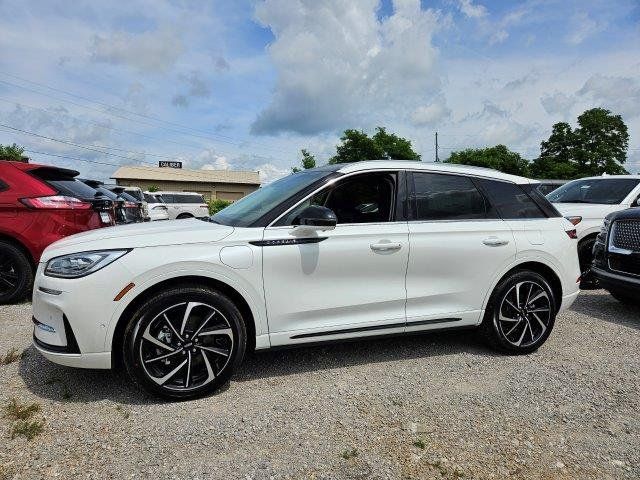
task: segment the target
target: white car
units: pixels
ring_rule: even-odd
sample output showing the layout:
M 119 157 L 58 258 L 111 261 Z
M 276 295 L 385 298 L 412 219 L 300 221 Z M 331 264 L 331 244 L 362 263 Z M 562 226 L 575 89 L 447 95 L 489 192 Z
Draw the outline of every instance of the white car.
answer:
M 169 218 L 168 207 L 162 202 L 161 197 L 153 192 L 144 191 L 143 193 L 145 201 L 147 202 L 149 215 L 151 221 L 168 220 Z
M 551 201 L 557 209 L 575 225 L 578 238 L 578 249 L 581 271 L 587 273 L 591 264 L 593 246 L 603 224 L 604 218 L 610 213 L 636 206 L 640 206 L 640 175 L 605 176 L 585 178 L 569 182 L 547 195 L 547 199 Z
M 134 381 L 151 392 L 165 397 L 186 398 L 207 394 L 227 382 L 248 349 L 261 350 L 279 346 L 462 327 L 477 327 L 492 346 L 511 355 L 532 352 L 544 343 L 553 328 L 556 314 L 569 307 L 577 297 L 579 272 L 574 228 L 537 191 L 535 181 L 485 169 L 405 161 L 375 161 L 322 167 L 293 174 L 261 188 L 212 217 L 211 221 L 156 222 L 98 230 L 68 237 L 46 248 L 38 267 L 33 294 L 34 347 L 54 363 L 83 368 L 123 367 Z
M 208 206 L 204 198 L 201 194 L 193 192 L 181 192 L 159 191 L 154 194 L 159 195 L 163 203 L 168 207 L 169 219 L 180 219 L 197 218 L 204 219 L 209 217 L 209 211 Z
M 151 220 L 150 216 L 149 207 L 144 195 L 142 191 L 139 187 L 134 187 L 126 186 L 124 188 L 124 192 L 132 196 L 142 204 L 142 211 L 143 221 L 149 221 Z

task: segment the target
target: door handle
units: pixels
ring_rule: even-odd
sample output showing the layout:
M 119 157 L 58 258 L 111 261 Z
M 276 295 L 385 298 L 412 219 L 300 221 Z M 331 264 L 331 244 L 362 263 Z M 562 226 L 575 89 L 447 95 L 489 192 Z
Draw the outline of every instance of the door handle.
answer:
M 508 244 L 510 242 L 507 240 L 501 239 L 497 237 L 490 237 L 483 240 L 483 244 L 488 246 L 495 247 L 504 246 Z
M 376 243 L 370 245 L 371 250 L 376 251 L 384 252 L 393 251 L 401 249 L 401 243 Z

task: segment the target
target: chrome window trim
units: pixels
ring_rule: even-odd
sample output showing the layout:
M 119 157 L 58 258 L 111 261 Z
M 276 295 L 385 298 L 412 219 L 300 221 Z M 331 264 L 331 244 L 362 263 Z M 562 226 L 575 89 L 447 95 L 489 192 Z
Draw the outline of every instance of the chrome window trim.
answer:
M 291 228 L 292 225 L 274 226 L 280 219 L 299 206 L 299 205 L 326 188 L 332 187 L 336 181 L 344 179 L 355 175 L 379 172 L 393 172 L 397 173 L 402 172 L 409 173 L 407 172 L 427 173 L 447 175 L 454 175 L 469 178 L 476 178 L 492 180 L 517 185 L 517 183 L 507 180 L 490 177 L 469 173 L 436 171 L 428 169 L 404 168 L 378 168 L 374 169 L 368 169 L 347 173 L 330 181 L 305 197 L 274 220 L 264 228 Z M 407 220 L 399 222 L 354 223 L 346 224 L 339 224 L 336 226 L 345 225 L 374 225 L 376 224 L 383 225 L 403 223 L 412 223 L 452 222 L 473 221 L 483 220 L 486 221 L 493 221 L 497 220 L 506 221 L 503 219 L 498 218 L 496 219 L 482 219 L 436 220 L 429 221 L 421 220 Z M 520 221 L 525 219 L 514 219 L 508 221 Z M 531 220 L 543 220 L 541 219 L 528 219 Z

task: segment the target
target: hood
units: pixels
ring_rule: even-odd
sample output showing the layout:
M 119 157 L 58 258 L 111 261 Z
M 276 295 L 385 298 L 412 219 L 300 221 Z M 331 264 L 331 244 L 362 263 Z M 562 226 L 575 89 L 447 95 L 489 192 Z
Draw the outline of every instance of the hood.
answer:
M 46 248 L 41 261 L 45 261 L 55 256 L 84 251 L 107 249 L 152 247 L 165 245 L 202 243 L 219 241 L 231 234 L 235 228 L 195 219 L 149 222 L 102 228 L 81 233 L 64 238 L 52 244 Z
M 619 211 L 612 215 L 609 219 L 622 220 L 636 220 L 640 221 L 640 207 L 635 207 L 620 211 Z
M 553 205 L 564 217 L 573 216 L 580 216 L 584 219 L 603 219 L 607 214 L 620 209 L 620 205 L 616 204 L 612 205 L 608 204 L 597 204 L 575 203 L 553 203 Z

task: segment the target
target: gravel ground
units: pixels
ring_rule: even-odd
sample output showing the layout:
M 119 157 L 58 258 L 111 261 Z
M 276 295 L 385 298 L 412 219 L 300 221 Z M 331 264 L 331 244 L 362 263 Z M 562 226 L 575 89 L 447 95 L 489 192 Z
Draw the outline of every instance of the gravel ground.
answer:
M 0 355 L 13 347 L 26 351 L 20 360 L 0 368 L 0 403 L 5 404 L 12 398 L 42 406 L 32 419 L 45 421 L 42 433 L 29 441 L 21 436 L 11 440 L 12 420 L 0 418 L 0 478 L 244 478 L 258 479 L 279 478 L 483 478 L 595 479 L 640 478 L 640 310 L 623 306 L 601 291 L 582 293 L 572 310 L 559 317 L 549 341 L 535 354 L 519 357 L 498 356 L 477 342 L 472 332 L 453 332 L 262 353 L 249 357 L 228 388 L 211 397 L 183 403 L 163 403 L 134 390 L 111 372 L 75 370 L 48 363 L 30 347 L 31 326 L 29 304 L 0 307 Z

